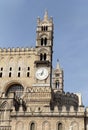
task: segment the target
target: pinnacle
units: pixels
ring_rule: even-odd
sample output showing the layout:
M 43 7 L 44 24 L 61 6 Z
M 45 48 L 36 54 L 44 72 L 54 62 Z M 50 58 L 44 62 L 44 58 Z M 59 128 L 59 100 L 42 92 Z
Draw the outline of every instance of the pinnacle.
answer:
M 48 11 L 46 10 L 44 15 L 44 19 L 45 21 L 48 20 Z
M 58 58 L 57 61 L 56 69 L 60 69 L 60 66 Z

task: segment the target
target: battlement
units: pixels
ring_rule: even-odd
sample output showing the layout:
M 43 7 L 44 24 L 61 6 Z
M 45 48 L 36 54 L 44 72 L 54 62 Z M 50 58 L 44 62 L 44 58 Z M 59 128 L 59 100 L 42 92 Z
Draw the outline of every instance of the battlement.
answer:
M 54 110 L 56 106 L 57 106 L 59 110 L 62 110 L 62 106 L 66 106 L 67 111 L 69 111 L 71 106 L 75 107 L 74 108 L 74 110 L 78 110 L 79 103 L 79 99 L 77 95 L 76 94 L 67 92 L 67 93 L 62 92 L 62 93 L 58 91 L 57 92 L 53 92 L 52 97 L 52 99 L 50 103 L 51 110 Z
M 31 47 L 31 48 L 26 47 L 28 48 L 0 48 L 0 54 L 5 53 L 11 53 L 20 52 L 18 53 L 23 52 L 35 51 L 35 48 Z
M 27 111 L 25 111 L 25 117 L 26 115 L 29 116 L 34 116 L 32 115 L 38 116 L 40 112 L 41 114 L 41 116 L 47 116 L 45 115 L 52 116 L 58 116 L 62 117 L 63 115 L 63 117 L 67 116 L 71 117 L 80 116 L 84 116 L 84 114 L 85 108 L 83 107 L 78 107 L 78 111 L 74 110 L 74 108 L 72 105 L 69 110 L 70 111 L 67 111 L 66 106 L 62 106 L 62 110 L 58 110 L 58 109 L 57 105 L 53 111 L 49 109 L 51 108 L 47 106 L 48 107 L 38 106 L 29 106 L 31 107 L 27 107 Z M 19 110 L 18 116 L 22 116 L 23 115 L 24 117 L 24 112 L 22 107 L 21 111 Z M 12 114 L 11 112 L 11 116 L 16 116 L 17 112 L 13 109 Z

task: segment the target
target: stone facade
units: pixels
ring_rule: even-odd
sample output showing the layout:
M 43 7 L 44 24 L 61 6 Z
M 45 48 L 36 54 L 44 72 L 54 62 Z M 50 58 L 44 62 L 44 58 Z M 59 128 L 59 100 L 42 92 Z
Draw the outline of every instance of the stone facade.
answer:
M 36 39 L 36 44 L 35 48 L 18 48 L 0 49 L 0 130 L 88 130 L 88 108 L 85 109 L 82 103 L 81 96 L 80 94 L 76 94 L 68 92 L 64 92 L 64 81 L 63 70 L 60 66 L 58 61 L 57 60 L 57 65 L 55 69 L 54 70 L 52 66 L 53 44 L 53 32 L 54 26 L 52 17 L 50 18 L 49 19 L 48 14 L 46 11 L 43 19 L 42 21 L 39 17 L 37 20 Z

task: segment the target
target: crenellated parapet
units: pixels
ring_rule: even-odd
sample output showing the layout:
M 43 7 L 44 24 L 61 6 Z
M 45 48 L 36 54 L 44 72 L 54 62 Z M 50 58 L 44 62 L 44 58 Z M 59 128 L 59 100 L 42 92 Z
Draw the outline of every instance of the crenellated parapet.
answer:
M 29 104 L 27 104 L 27 108 L 25 112 L 22 106 L 22 108 L 21 112 L 19 108 L 18 113 L 18 115 L 16 111 L 16 110 L 13 109 L 11 113 L 11 116 L 25 116 L 23 115 L 27 116 L 25 115 L 30 116 L 38 116 L 38 115 L 42 116 L 46 116 L 47 115 L 53 117 L 51 116 L 64 117 L 72 117 L 79 116 L 77 117 L 81 116 L 85 116 L 84 115 L 85 108 L 83 107 L 78 107 L 78 110 L 77 111 L 73 109 L 75 108 L 72 106 L 71 105 L 69 111 L 67 111 L 67 107 L 64 105 L 63 105 L 61 110 L 57 108 L 59 107 L 55 106 L 54 110 L 52 111 L 49 106 L 43 106 L 39 105 L 41 106 L 35 105 L 37 106 L 33 105 L 29 106 Z
M 14 53 L 23 53 L 21 52 L 25 53 L 23 52 L 27 53 L 25 52 L 35 51 L 35 48 L 31 47 L 31 48 L 26 47 L 28 48 L 2 48 L 4 49 L 0 48 L 0 54 L 4 54 L 7 53 L 5 54 Z
M 50 106 L 51 110 L 54 110 L 55 106 L 57 106 L 59 110 L 62 110 L 62 106 L 66 106 L 66 110 L 69 111 L 71 106 L 72 106 L 75 108 L 73 109 L 77 111 L 78 109 L 79 103 L 79 99 L 77 95 L 72 93 L 67 92 L 67 93 L 62 92 L 64 93 L 62 93 L 58 91 L 57 92 L 53 92 L 52 95 L 52 99 L 50 103 Z

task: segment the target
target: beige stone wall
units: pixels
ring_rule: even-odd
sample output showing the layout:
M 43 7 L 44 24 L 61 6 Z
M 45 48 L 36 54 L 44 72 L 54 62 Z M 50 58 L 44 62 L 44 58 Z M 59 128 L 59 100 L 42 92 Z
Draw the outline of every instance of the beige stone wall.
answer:
M 62 123 L 63 127 L 63 130 L 84 130 L 84 123 L 83 119 L 81 119 L 73 117 L 28 117 L 24 118 L 24 119 L 23 121 L 22 117 L 17 118 L 16 119 L 14 118 L 12 122 L 13 126 L 12 125 L 12 130 L 18 130 L 21 128 L 23 129 L 21 130 L 30 130 L 30 125 L 33 121 L 35 123 L 35 127 L 36 129 L 34 130 L 58 130 L 58 123 Z M 17 125 L 18 125 L 18 129 L 17 129 Z
M 23 49 L 19 50 L 19 47 L 17 52 L 17 49 L 13 50 L 13 49 L 9 51 L 10 50 L 1 50 L 0 55 L 0 73 L 2 73 L 2 77 L 0 77 L 0 91 L 5 92 L 5 91 L 10 84 L 19 83 L 24 86 L 24 88 L 28 87 L 33 85 L 35 79 L 34 64 L 35 59 L 37 59 L 36 53 L 36 49 L 30 49 L 30 50 L 27 48 L 23 50 L 21 50 Z M 31 73 L 30 74 L 29 78 L 28 76 L 27 78 L 27 72 Z M 9 73 L 11 72 L 11 77 L 9 77 Z M 18 77 L 18 73 L 20 72 L 20 77 Z M 28 67 L 30 67 L 30 70 L 28 70 Z M 20 71 L 19 69 L 20 66 Z M 9 69 L 12 68 L 11 70 Z

